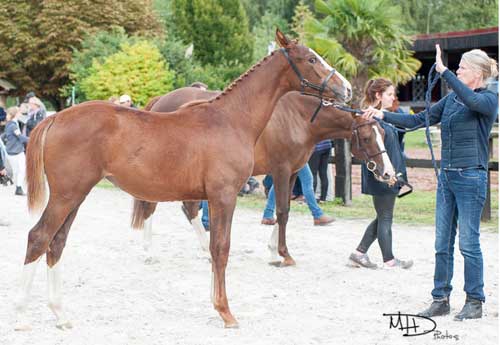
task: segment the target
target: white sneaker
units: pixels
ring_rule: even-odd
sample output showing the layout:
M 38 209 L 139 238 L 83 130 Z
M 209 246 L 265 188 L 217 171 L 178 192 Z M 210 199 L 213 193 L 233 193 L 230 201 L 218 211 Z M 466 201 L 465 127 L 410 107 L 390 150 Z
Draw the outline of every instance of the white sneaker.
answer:
M 385 269 L 396 269 L 394 268 L 408 269 L 412 267 L 413 265 L 413 260 L 402 260 L 395 258 L 394 259 L 394 264 L 392 265 L 388 265 L 388 264 L 384 262 L 383 267 Z

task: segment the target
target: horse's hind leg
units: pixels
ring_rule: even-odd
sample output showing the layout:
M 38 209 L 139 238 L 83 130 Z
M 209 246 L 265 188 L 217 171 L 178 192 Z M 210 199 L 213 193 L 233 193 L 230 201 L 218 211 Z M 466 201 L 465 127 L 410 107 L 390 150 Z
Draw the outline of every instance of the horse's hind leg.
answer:
M 276 202 L 276 207 L 277 223 L 274 227 L 269 243 L 269 248 L 272 252 L 272 256 L 275 256 L 275 251 L 277 250 L 280 256 L 284 258 L 283 262 L 278 264 L 281 266 L 292 266 L 296 264 L 294 259 L 291 256 L 288 251 L 286 243 L 286 229 L 289 215 L 290 203 L 290 194 L 296 179 L 296 174 L 291 175 L 283 172 L 272 175 L 276 177 L 274 183 Z M 275 265 L 275 262 L 270 262 L 271 265 Z
M 183 202 L 182 209 L 188 220 L 192 225 L 199 241 L 201 249 L 205 252 L 209 252 L 209 241 L 206 235 L 206 232 L 201 220 L 199 209 L 200 202 L 196 201 L 191 201 L 187 202 Z
M 16 310 L 17 316 L 15 330 L 25 330 L 30 328 L 25 316 L 28 300 L 33 280 L 36 270 L 36 266 L 41 256 L 47 252 L 50 244 L 58 231 L 66 220 L 69 214 L 80 202 L 75 202 L 74 200 L 62 199 L 59 200 L 51 197 L 46 208 L 37 224 L 30 230 L 28 237 L 28 242 L 23 271 L 20 292 L 16 304 Z
M 224 322 L 225 328 L 234 328 L 238 327 L 237 321 L 231 313 L 228 304 L 225 286 L 225 272 L 227 264 L 230 247 L 230 239 L 232 218 L 236 202 L 237 191 L 235 189 L 234 193 L 225 191 L 221 193 L 222 197 L 218 199 L 213 199 L 209 198 L 210 207 L 209 211 L 210 215 L 210 250 L 212 258 L 212 300 L 215 308 L 219 313 Z
M 66 316 L 62 306 L 62 294 L 61 263 L 60 259 L 67 240 L 68 233 L 77 213 L 79 207 L 76 207 L 68 216 L 66 220 L 54 237 L 50 245 L 46 255 L 47 259 L 48 294 L 49 301 L 48 305 L 56 317 L 56 326 L 61 329 L 70 328 L 72 327 Z

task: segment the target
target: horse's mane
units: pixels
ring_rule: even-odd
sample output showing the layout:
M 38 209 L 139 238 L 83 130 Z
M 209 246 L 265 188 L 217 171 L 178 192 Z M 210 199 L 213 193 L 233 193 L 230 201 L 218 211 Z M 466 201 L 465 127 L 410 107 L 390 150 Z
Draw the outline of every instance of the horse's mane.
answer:
M 244 78 L 248 77 L 249 74 L 254 71 L 259 67 L 271 57 L 275 54 L 276 50 L 264 57 L 236 79 L 228 86 L 222 91 L 222 93 L 215 97 L 207 101 L 210 102 L 220 99 L 223 96 L 227 94 L 235 88 Z

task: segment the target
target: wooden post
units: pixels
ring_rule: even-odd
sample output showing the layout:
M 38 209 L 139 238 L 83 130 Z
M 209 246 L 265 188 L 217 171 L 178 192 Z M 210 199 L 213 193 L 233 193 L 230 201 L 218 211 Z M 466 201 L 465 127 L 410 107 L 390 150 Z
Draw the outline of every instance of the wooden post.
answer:
M 336 167 L 335 184 L 335 197 L 341 197 L 345 206 L 352 206 L 352 166 L 351 151 L 350 142 L 344 139 L 338 139 L 334 140 L 335 152 L 335 163 Z

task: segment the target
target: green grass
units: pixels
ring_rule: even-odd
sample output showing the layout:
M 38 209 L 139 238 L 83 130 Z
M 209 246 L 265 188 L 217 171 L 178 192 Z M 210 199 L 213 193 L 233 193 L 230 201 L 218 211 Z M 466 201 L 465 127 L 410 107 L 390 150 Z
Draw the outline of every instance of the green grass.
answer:
M 113 184 L 106 179 L 102 179 L 97 185 L 98 188 L 113 189 L 118 189 Z
M 421 130 L 406 133 L 404 138 L 405 146 L 405 150 L 413 149 L 418 148 L 428 148 L 428 147 L 426 139 L 425 131 Z
M 435 211 L 435 192 L 415 191 L 413 193 L 401 199 L 397 199 L 394 214 L 394 223 L 417 225 L 426 225 L 430 226 L 434 225 Z M 335 216 L 340 219 L 370 219 L 375 217 L 375 213 L 371 196 L 366 195 L 362 195 L 354 198 L 351 206 L 347 207 L 342 205 L 340 200 L 325 203 L 320 206 L 326 214 Z M 238 207 L 241 207 L 263 211 L 265 204 L 265 198 L 260 195 L 250 195 L 238 198 Z M 498 232 L 498 192 L 493 191 L 492 196 L 492 220 L 481 224 L 482 229 L 491 229 Z M 291 201 L 291 213 L 311 214 L 305 202 L 301 204 Z
M 394 222 L 400 224 L 421 225 L 434 226 L 435 210 L 435 192 L 423 191 L 414 191 L 413 193 L 401 199 L 397 199 L 394 214 Z M 341 201 L 337 200 L 321 204 L 320 206 L 326 214 L 335 216 L 340 219 L 370 219 L 375 217 L 375 213 L 371 196 L 365 195 L 361 195 L 353 198 L 352 205 L 348 207 L 342 205 Z M 242 197 L 238 197 L 238 207 L 256 210 L 263 212 L 266 200 L 263 195 L 255 194 L 257 195 L 246 195 Z M 481 223 L 481 228 L 498 232 L 498 190 L 492 190 L 491 201 L 491 205 L 492 219 L 488 222 Z M 296 213 L 310 215 L 310 211 L 305 203 L 299 203 L 291 201 L 291 212 Z M 113 184 L 104 179 L 96 186 L 100 188 L 111 189 L 116 188 Z

